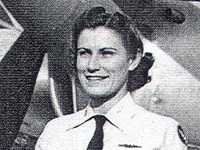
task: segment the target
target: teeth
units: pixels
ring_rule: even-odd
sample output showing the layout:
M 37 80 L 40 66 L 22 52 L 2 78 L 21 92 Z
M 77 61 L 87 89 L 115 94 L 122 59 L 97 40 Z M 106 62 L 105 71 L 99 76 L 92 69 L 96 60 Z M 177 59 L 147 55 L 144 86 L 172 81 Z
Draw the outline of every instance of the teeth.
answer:
M 99 80 L 104 78 L 98 77 L 88 77 L 88 79 L 93 80 Z
M 86 76 L 87 79 L 92 80 L 101 80 L 106 78 L 108 77 L 101 76 L 103 77 L 93 76 Z

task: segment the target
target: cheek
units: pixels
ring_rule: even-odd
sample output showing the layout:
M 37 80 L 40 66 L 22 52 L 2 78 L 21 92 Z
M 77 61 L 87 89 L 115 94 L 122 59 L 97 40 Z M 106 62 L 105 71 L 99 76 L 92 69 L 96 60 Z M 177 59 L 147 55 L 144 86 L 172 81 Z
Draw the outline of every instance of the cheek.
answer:
M 78 72 L 84 71 L 86 69 L 87 61 L 86 59 L 82 59 L 78 57 L 77 58 L 76 67 Z
M 122 63 L 116 62 L 116 63 L 112 65 L 112 68 L 111 65 L 108 69 L 108 65 L 106 69 L 107 69 L 110 75 L 109 82 L 109 84 L 106 84 L 112 89 L 116 89 L 117 87 L 117 89 L 121 87 L 126 82 L 128 78 L 128 64 L 126 62 Z
M 113 77 L 116 82 L 120 82 L 127 78 L 128 72 L 128 70 L 126 66 L 122 65 L 120 66 L 116 67 L 118 68 L 113 69 L 112 73 Z
M 127 60 L 123 58 L 119 58 L 117 59 L 112 60 L 114 61 L 106 62 L 107 61 L 102 62 L 104 67 L 106 68 L 111 72 L 118 73 L 120 74 L 122 72 L 126 72 L 127 69 L 128 71 L 128 65 L 129 67 Z

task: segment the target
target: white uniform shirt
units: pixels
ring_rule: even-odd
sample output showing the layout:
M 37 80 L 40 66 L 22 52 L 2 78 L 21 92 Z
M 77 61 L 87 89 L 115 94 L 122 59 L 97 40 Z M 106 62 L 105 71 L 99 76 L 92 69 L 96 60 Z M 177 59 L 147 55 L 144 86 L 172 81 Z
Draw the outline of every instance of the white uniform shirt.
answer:
M 149 112 L 143 108 L 135 104 L 131 98 L 130 94 L 128 94 L 120 101 L 105 115 L 108 120 L 104 125 L 104 145 L 103 150 L 125 150 L 129 149 L 146 150 L 186 150 L 187 148 L 186 144 L 184 144 L 184 137 L 178 128 L 178 123 L 174 120 L 170 118 L 162 116 Z M 95 123 L 94 119 L 87 121 L 86 120 L 92 116 L 96 115 L 91 108 L 87 108 L 83 110 L 74 114 L 69 115 L 57 118 L 49 122 L 45 128 L 36 145 L 36 150 L 86 150 L 89 143 L 94 133 L 95 129 Z

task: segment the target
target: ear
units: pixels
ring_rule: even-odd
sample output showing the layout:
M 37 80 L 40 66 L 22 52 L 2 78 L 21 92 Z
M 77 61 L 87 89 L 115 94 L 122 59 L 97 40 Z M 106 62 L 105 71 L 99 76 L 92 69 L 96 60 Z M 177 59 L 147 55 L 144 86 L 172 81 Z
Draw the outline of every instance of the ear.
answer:
M 134 60 L 131 58 L 129 58 L 129 66 L 128 70 L 131 71 L 132 71 L 137 67 L 140 62 L 142 57 L 142 53 L 141 52 L 137 52 L 136 56 Z

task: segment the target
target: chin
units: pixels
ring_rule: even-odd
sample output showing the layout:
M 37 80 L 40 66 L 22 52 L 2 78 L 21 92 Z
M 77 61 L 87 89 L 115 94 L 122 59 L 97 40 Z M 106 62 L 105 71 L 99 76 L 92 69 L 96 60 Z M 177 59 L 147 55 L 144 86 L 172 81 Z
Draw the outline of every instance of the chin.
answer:
M 111 90 L 105 90 L 107 89 L 102 90 L 102 87 L 100 91 L 100 89 L 96 89 L 92 88 L 93 89 L 88 89 L 84 91 L 88 94 L 89 97 L 96 98 L 110 98 L 115 95 L 114 94 Z
M 91 87 L 92 88 L 87 87 L 86 89 L 85 87 L 85 92 L 91 97 L 99 97 L 103 96 L 103 98 L 105 94 L 106 96 L 106 93 L 109 93 L 104 90 L 101 89 L 103 88 L 99 88 Z

